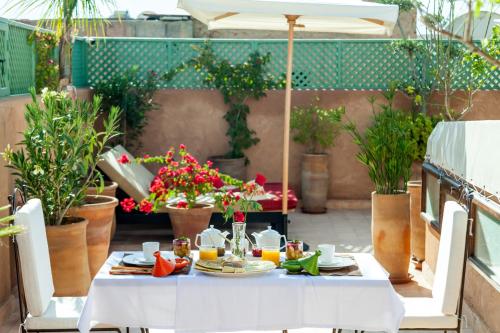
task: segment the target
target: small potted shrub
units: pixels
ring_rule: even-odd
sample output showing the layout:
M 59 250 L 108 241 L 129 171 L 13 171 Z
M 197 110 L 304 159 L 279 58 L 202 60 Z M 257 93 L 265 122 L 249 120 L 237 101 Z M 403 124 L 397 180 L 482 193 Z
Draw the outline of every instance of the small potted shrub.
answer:
M 95 121 L 99 115 L 100 99 L 96 97 L 92 103 L 83 101 L 73 100 L 64 92 L 58 92 L 44 90 L 39 101 L 32 89 L 32 102 L 26 106 L 25 118 L 27 124 L 19 149 L 14 151 L 8 146 L 3 154 L 16 177 L 16 184 L 24 192 L 26 199 L 37 198 L 41 199 L 45 220 L 55 289 L 58 296 L 71 296 L 86 295 L 91 280 L 87 239 L 87 232 L 90 227 L 89 220 L 81 216 L 69 213 L 73 206 L 85 203 L 85 194 L 88 186 L 100 182 L 99 174 L 95 172 L 98 157 L 106 142 L 116 134 L 117 121 L 119 113 L 118 108 L 113 108 L 104 124 L 104 130 L 98 133 L 94 128 Z
M 411 138 L 411 124 L 406 113 L 393 107 L 395 90 L 391 89 L 383 95 L 387 100 L 387 104 L 380 105 L 381 111 L 376 113 L 375 99 L 371 99 L 373 114 L 373 123 L 362 135 L 354 123 L 350 122 L 345 127 L 353 138 L 360 150 L 357 156 L 360 162 L 367 166 L 369 175 L 375 186 L 375 190 L 372 194 L 372 239 L 375 257 L 389 273 L 391 281 L 398 283 L 409 281 L 408 271 L 410 258 L 410 196 L 407 190 L 407 184 L 411 176 L 411 169 L 415 145 Z
M 301 179 L 302 211 L 309 213 L 322 213 L 326 212 L 326 206 L 328 191 L 329 180 L 328 159 L 327 149 L 334 146 L 336 138 L 340 132 L 341 128 L 341 119 L 345 112 L 344 107 L 332 108 L 328 109 L 322 108 L 318 105 L 319 100 L 317 98 L 316 102 L 307 107 L 296 107 L 291 115 L 291 128 L 294 132 L 293 140 L 307 147 L 306 153 L 303 154 Z

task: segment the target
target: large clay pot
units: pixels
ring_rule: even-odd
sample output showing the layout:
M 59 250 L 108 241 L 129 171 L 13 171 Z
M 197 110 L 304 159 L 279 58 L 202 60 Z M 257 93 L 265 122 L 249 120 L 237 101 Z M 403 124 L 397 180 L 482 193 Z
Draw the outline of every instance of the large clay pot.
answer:
M 111 197 L 98 195 L 96 196 L 86 196 L 84 205 L 71 208 L 68 212 L 68 216 L 77 216 L 86 218 L 89 222 L 87 229 L 87 243 L 89 264 L 92 279 L 96 274 L 107 258 L 110 244 L 110 238 L 111 228 L 116 206 L 118 205 L 118 199 Z
M 118 183 L 111 181 L 105 181 L 103 191 L 100 193 L 98 193 L 98 188 L 96 187 L 89 187 L 87 190 L 86 194 L 89 195 L 100 195 L 112 197 L 116 197 L 116 191 L 118 187 Z M 113 239 L 116 232 L 116 216 L 114 216 L 111 228 L 111 239 Z
M 237 179 L 245 181 L 247 177 L 246 172 L 246 158 L 225 158 L 222 156 L 213 156 L 208 159 L 213 162 L 213 167 L 218 168 L 221 173 L 225 174 Z
M 425 224 L 422 220 L 420 216 L 421 210 L 421 201 L 422 181 L 410 181 L 408 184 L 408 190 L 410 194 L 410 210 L 411 232 L 411 252 L 412 258 L 415 262 L 415 266 L 417 269 L 421 269 L 423 260 L 425 259 Z
M 50 256 L 52 276 L 55 289 L 55 296 L 86 296 L 91 282 L 88 258 L 86 235 L 88 220 L 81 218 L 66 218 L 63 225 L 55 226 L 46 226 L 46 231 Z
M 410 260 L 410 197 L 409 193 L 405 193 L 389 195 L 378 194 L 374 192 L 372 194 L 372 239 L 375 257 L 387 271 L 390 275 L 389 277 L 392 283 L 402 283 L 409 282 L 410 278 L 408 273 Z
M 326 213 L 327 207 L 326 209 L 329 182 L 328 181 L 329 177 L 328 168 L 328 154 L 303 154 L 301 180 L 302 210 L 307 213 Z
M 172 226 L 174 237 L 177 239 L 181 237 L 186 237 L 190 238 L 191 244 L 195 244 L 196 235 L 200 233 L 208 227 L 214 206 L 207 204 L 200 204 L 195 207 L 187 209 L 185 208 L 178 208 L 174 205 L 167 205 L 167 208 Z

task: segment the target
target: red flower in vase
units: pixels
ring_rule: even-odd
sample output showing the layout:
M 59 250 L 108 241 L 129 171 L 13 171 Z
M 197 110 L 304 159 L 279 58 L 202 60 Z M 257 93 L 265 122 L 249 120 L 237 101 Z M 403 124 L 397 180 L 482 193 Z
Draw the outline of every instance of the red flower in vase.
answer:
M 233 215 L 233 219 L 235 223 L 244 223 L 245 221 L 245 215 L 244 213 L 240 211 L 235 211 Z
M 265 184 L 267 180 L 265 176 L 259 173 L 258 172 L 255 179 L 255 183 L 261 186 L 265 186 L 263 185 Z

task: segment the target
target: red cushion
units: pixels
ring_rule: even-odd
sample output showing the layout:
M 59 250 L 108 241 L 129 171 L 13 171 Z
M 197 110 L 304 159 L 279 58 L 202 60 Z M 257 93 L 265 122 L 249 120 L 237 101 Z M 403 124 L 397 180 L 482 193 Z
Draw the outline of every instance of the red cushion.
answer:
M 261 204 L 263 211 L 282 211 L 282 183 L 267 183 L 263 186 L 267 193 L 273 194 L 276 197 L 273 199 L 261 200 L 257 201 Z M 294 210 L 297 206 L 298 200 L 293 190 L 289 188 L 288 191 L 288 210 Z

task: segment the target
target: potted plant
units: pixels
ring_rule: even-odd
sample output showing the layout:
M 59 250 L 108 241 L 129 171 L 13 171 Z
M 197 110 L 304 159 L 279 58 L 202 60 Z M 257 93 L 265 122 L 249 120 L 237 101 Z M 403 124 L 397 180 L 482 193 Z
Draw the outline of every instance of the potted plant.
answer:
M 156 212 L 160 208 L 167 207 L 175 238 L 184 236 L 190 238 L 191 244 L 195 244 L 196 235 L 207 228 L 214 206 L 213 204 L 203 203 L 198 203 L 199 196 L 203 196 L 214 192 L 226 185 L 234 185 L 240 182 L 218 172 L 212 165 L 210 161 L 202 165 L 187 151 L 185 146 L 181 144 L 177 153 L 173 147 L 165 155 L 161 156 L 136 158 L 135 163 L 158 163 L 162 165 L 150 186 L 151 195 L 137 204 L 132 198 L 126 198 L 121 203 L 123 210 L 129 212 L 136 209 L 144 213 Z M 131 163 L 125 154 L 120 160 L 121 163 Z
M 392 88 L 383 94 L 388 103 L 379 105 L 382 111 L 376 113 L 375 99 L 371 99 L 373 115 L 373 123 L 362 135 L 354 123 L 348 122 L 346 128 L 358 146 L 360 150 L 357 156 L 360 162 L 367 166 L 369 175 L 375 186 L 375 190 L 372 194 L 372 239 L 375 257 L 389 273 L 391 281 L 395 283 L 400 283 L 409 281 L 408 271 L 410 258 L 410 197 L 407 191 L 407 184 L 411 175 L 412 155 L 415 148 L 410 136 L 411 124 L 403 111 L 394 108 L 393 103 L 396 89 Z
M 294 132 L 293 140 L 306 146 L 306 153 L 303 154 L 302 163 L 301 185 L 302 203 L 302 211 L 309 213 L 322 213 L 326 212 L 326 205 L 328 192 L 329 178 L 327 149 L 334 146 L 335 140 L 341 129 L 341 120 L 345 111 L 344 107 L 326 109 L 319 106 L 319 98 L 316 102 L 307 107 L 296 107 L 291 115 L 291 128 Z
M 214 156 L 209 158 L 220 171 L 237 179 L 246 180 L 246 166 L 249 162 L 245 154 L 245 150 L 255 145 L 259 142 L 256 132 L 248 127 L 247 118 L 250 112 L 250 108 L 246 103 L 249 98 L 258 100 L 266 95 L 265 91 L 276 87 L 276 83 L 273 77 L 267 73 L 267 65 L 270 61 L 270 54 L 262 55 L 257 52 L 250 54 L 248 60 L 242 63 L 234 64 L 225 59 L 221 60 L 217 58 L 209 43 L 205 43 L 202 47 L 197 49 L 199 54 L 188 62 L 187 65 L 194 67 L 202 76 L 204 82 L 209 86 L 218 89 L 222 94 L 224 101 L 229 107 L 224 117 L 228 125 L 226 135 L 229 139 L 229 151 L 220 156 Z
M 27 199 L 39 198 L 42 203 L 50 252 L 53 278 L 57 296 L 74 296 L 86 294 L 91 281 L 87 242 L 87 229 L 89 221 L 81 216 L 67 214 L 73 206 L 84 202 L 87 187 L 100 181 L 98 175 L 94 172 L 98 156 L 105 144 L 115 133 L 119 111 L 115 108 L 104 122 L 104 132 L 96 132 L 94 125 L 99 113 L 100 98 L 96 97 L 92 103 L 70 99 L 65 92 L 43 91 L 40 102 L 36 98 L 35 91 L 31 90 L 32 102 L 26 106 L 25 118 L 27 125 L 20 143 L 21 149 L 14 151 L 8 146 L 3 154 L 8 163 L 8 167 L 13 169 L 17 186 L 23 190 Z

